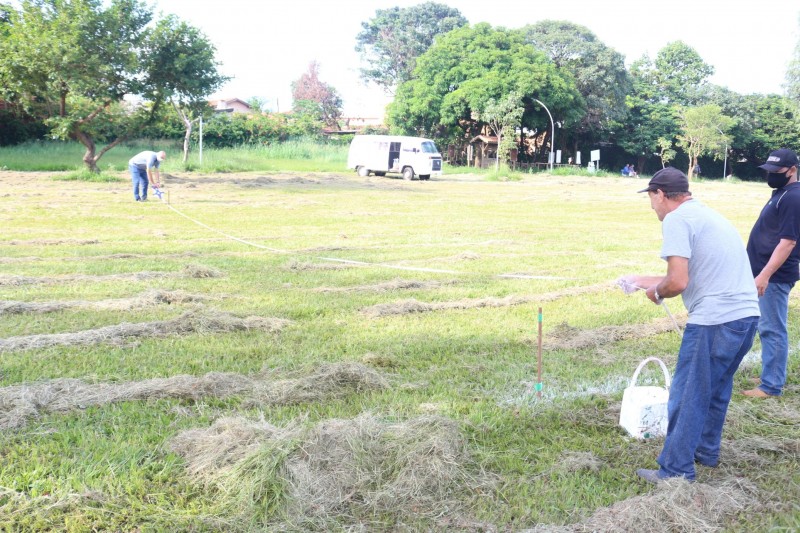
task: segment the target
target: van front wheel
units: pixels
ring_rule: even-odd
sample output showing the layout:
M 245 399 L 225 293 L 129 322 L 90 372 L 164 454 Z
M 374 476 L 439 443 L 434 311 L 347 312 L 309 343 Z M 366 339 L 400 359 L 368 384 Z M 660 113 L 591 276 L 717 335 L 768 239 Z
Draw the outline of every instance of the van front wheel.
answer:
M 370 171 L 367 167 L 363 166 L 362 166 L 358 168 L 357 172 L 359 176 L 364 177 L 368 177 L 370 172 Z
M 402 178 L 405 180 L 413 180 L 415 175 L 412 167 L 405 167 L 402 172 Z

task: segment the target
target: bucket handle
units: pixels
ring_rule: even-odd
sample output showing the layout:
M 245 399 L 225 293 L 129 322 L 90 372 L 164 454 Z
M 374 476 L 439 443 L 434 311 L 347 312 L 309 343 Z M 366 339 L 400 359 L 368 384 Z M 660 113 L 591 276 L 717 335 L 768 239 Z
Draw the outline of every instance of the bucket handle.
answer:
M 631 379 L 630 387 L 635 387 L 637 379 L 641 371 L 645 365 L 649 362 L 656 362 L 660 365 L 664 375 L 665 381 L 665 387 L 668 391 L 670 387 L 670 377 L 669 372 L 663 361 L 656 357 L 649 357 L 640 362 Z

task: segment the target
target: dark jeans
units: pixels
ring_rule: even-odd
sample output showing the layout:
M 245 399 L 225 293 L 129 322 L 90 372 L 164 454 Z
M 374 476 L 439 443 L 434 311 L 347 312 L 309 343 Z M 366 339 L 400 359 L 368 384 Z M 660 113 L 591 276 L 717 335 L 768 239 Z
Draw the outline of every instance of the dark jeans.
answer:
M 658 459 L 660 477 L 683 476 L 692 481 L 695 477 L 694 460 L 710 466 L 716 466 L 719 456 L 721 437 L 727 409 L 732 395 L 733 377 L 742 359 L 751 348 L 758 323 L 758 317 L 749 317 L 718 325 L 708 326 L 688 324 L 684 333 L 668 401 L 668 429 L 663 449 Z

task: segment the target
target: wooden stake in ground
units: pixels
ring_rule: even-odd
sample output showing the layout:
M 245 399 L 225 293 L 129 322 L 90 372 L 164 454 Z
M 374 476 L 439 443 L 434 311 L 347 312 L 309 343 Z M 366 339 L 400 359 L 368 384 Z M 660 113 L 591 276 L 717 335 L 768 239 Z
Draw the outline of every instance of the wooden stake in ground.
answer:
M 541 399 L 542 383 L 542 332 L 543 314 L 542 309 L 540 306 L 538 309 L 538 358 L 537 381 L 536 385 L 537 397 Z

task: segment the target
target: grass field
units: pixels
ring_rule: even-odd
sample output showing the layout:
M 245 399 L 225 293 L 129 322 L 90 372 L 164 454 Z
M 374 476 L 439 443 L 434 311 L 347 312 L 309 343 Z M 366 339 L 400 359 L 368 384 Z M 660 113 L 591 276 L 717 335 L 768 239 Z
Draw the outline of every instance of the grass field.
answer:
M 359 176 L 335 170 L 225 173 L 166 169 L 169 202 L 134 203 L 124 168 L 116 167 L 117 182 L 58 181 L 59 172 L 0 172 L 0 530 L 15 531 L 346 531 L 793 531 L 800 528 L 800 376 L 798 299 L 790 299 L 791 354 L 787 392 L 782 398 L 760 402 L 737 396 L 730 406 L 720 467 L 698 469 L 698 483 L 653 487 L 635 478 L 635 468 L 654 468 L 662 440 L 634 441 L 617 425 L 622 392 L 639 360 L 656 355 L 673 367 L 680 339 L 662 309 L 639 294 L 625 296 L 613 283 L 622 274 L 663 272 L 660 225 L 640 189 L 646 180 L 536 175 L 513 181 L 488 181 L 484 175 L 451 174 L 425 182 Z M 745 238 L 769 191 L 762 183 L 697 183 L 694 196 L 728 216 Z M 543 309 L 542 391 L 537 397 L 537 311 Z M 736 375 L 736 391 L 750 387 L 746 378 L 759 375 L 756 352 Z M 686 319 L 680 300 L 667 301 L 677 320 Z M 641 382 L 658 383 L 660 372 L 648 367 Z

